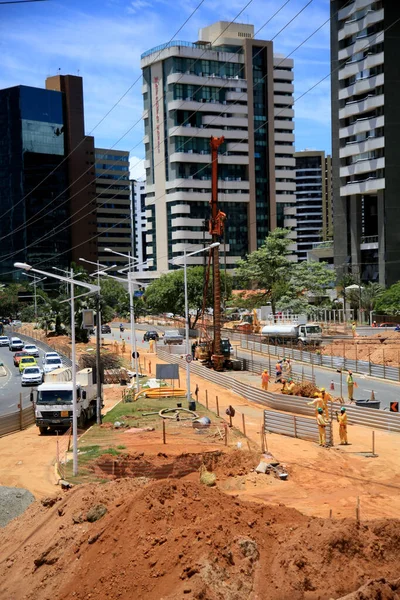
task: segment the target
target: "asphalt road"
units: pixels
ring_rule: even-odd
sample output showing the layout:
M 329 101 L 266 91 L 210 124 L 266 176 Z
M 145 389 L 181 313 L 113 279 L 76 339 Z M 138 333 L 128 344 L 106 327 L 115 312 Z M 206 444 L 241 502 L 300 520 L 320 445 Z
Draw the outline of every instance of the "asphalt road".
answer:
M 0 378 L 0 415 L 16 412 L 18 409 L 19 400 L 22 393 L 23 407 L 24 408 L 30 405 L 30 393 L 31 389 L 35 389 L 35 386 L 23 387 L 21 385 L 21 376 L 17 367 L 14 366 L 13 361 L 14 353 L 9 351 L 8 346 L 2 346 L 0 349 L 0 362 L 2 362 L 7 371 L 7 375 Z M 38 360 L 39 367 L 43 357 L 43 352 L 39 351 L 40 355 Z

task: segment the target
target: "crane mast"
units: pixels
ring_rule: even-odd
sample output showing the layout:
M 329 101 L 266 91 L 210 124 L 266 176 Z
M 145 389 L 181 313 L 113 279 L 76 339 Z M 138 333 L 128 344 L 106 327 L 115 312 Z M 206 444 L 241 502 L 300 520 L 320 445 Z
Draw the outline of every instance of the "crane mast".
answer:
M 213 328 L 214 340 L 213 353 L 211 358 L 214 370 L 223 371 L 224 357 L 221 350 L 221 287 L 220 274 L 219 247 L 217 246 L 212 249 L 213 279 Z M 218 207 L 218 149 L 224 141 L 224 137 L 214 137 L 212 136 L 210 140 L 211 152 L 211 198 L 210 202 L 211 210 L 211 218 L 209 222 L 209 233 L 211 234 L 213 243 L 219 242 L 223 233 L 226 216 Z

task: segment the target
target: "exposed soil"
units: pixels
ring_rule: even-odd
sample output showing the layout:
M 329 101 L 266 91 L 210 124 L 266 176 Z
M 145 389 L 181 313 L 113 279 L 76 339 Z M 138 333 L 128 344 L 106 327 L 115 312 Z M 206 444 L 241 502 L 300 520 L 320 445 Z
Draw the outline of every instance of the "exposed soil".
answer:
M 0 565 L 0 597 L 32 600 L 68 599 L 83 600 L 94 598 L 98 600 L 144 598 L 148 600 L 169 600 L 181 598 L 212 600 L 299 600 L 336 599 L 356 590 L 373 578 L 397 579 L 398 574 L 399 520 L 375 521 L 360 525 L 349 519 L 341 521 L 310 518 L 282 505 L 270 507 L 245 502 L 195 482 L 172 480 L 148 483 L 144 480 L 126 479 L 103 484 L 79 486 L 59 497 L 56 502 L 35 503 L 20 517 L 0 532 L 3 559 Z M 355 598 L 392 598 L 374 594 Z
M 344 341 L 338 340 L 324 347 L 321 351 L 324 355 L 344 357 L 348 359 L 365 361 L 377 364 L 384 364 L 387 366 L 400 366 L 400 332 L 388 331 L 375 334 L 374 336 L 358 337 Z

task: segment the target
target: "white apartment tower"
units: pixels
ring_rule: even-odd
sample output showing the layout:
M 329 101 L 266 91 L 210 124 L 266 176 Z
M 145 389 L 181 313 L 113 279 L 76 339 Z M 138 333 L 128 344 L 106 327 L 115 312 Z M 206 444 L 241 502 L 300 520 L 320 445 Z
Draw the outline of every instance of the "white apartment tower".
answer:
M 350 272 L 360 281 L 378 281 L 384 285 L 390 285 L 400 279 L 400 208 L 399 197 L 400 181 L 399 164 L 400 154 L 399 147 L 400 125 L 399 113 L 400 89 L 399 49 L 400 45 L 400 2 L 391 0 L 331 0 L 332 105 L 334 237 L 335 266 L 341 272 Z
M 261 245 L 269 231 L 277 226 L 295 227 L 295 176 L 293 106 L 293 61 L 274 55 L 272 42 L 254 39 L 254 25 L 219 22 L 200 30 L 199 40 L 193 43 L 172 41 L 142 54 L 146 171 L 147 257 L 153 257 L 154 273 L 161 273 L 173 268 L 168 261 L 182 253 L 184 247 L 199 249 L 211 241 L 207 225 L 211 192 L 211 169 L 210 136 L 225 137 L 219 153 L 218 187 L 220 208 L 226 215 L 225 235 L 221 240 L 221 255 L 228 268 L 233 268 L 238 260 Z M 189 258 L 190 264 L 202 264 L 202 255 Z

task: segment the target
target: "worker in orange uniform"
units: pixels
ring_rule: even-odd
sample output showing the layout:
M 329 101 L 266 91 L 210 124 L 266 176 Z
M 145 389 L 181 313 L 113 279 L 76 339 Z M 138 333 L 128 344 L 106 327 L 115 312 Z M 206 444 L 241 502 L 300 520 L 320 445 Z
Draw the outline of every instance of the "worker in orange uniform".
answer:
M 339 429 L 340 445 L 348 445 L 347 430 L 347 417 L 346 408 L 342 406 L 340 413 L 341 414 L 336 413 L 336 417 L 338 422 L 339 422 Z
M 324 447 L 325 445 L 326 447 L 326 428 L 329 423 L 325 418 L 323 414 L 323 409 L 320 407 L 318 410 L 317 420 L 319 432 L 319 445 Z
M 268 386 L 270 377 L 268 371 L 265 369 L 261 375 L 262 387 L 263 390 L 268 391 Z

